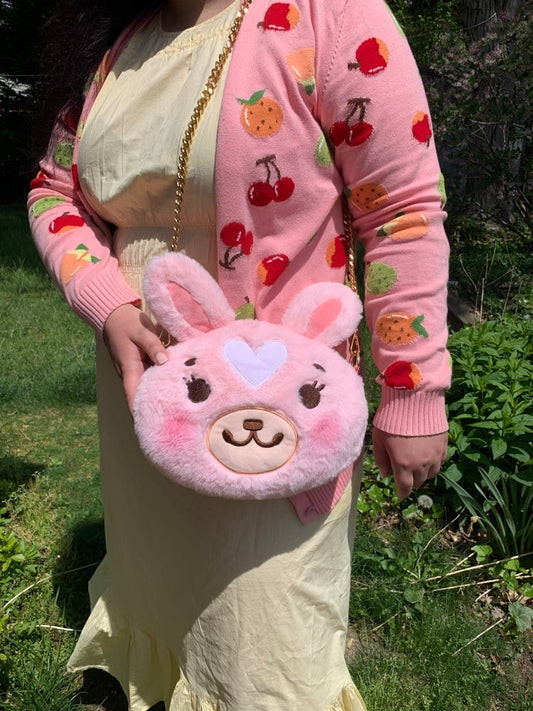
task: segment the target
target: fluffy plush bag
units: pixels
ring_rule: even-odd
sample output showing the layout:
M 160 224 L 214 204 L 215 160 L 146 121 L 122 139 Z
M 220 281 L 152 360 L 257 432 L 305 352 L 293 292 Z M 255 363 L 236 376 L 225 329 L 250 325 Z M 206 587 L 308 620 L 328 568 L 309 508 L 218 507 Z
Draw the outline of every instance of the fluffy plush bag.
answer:
M 321 282 L 307 287 L 294 298 L 283 315 L 281 325 L 250 319 L 238 320 L 217 283 L 197 262 L 181 254 L 169 253 L 152 259 L 146 270 L 144 286 L 146 300 L 157 320 L 178 342 L 167 349 L 168 362 L 148 369 L 142 377 L 134 402 L 134 423 L 140 445 L 148 459 L 173 481 L 208 495 L 236 498 L 273 498 L 289 496 L 327 483 L 355 461 L 361 452 L 367 421 L 367 409 L 362 381 L 353 368 L 332 348 L 350 337 L 362 316 L 359 297 L 345 285 Z

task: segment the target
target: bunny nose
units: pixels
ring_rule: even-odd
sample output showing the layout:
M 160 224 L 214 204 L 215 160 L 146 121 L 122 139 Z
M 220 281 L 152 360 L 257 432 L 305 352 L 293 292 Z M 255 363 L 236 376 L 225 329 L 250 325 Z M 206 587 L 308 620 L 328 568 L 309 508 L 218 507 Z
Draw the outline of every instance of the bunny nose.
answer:
M 245 419 L 243 422 L 243 429 L 253 432 L 259 431 L 263 429 L 263 421 L 258 419 Z

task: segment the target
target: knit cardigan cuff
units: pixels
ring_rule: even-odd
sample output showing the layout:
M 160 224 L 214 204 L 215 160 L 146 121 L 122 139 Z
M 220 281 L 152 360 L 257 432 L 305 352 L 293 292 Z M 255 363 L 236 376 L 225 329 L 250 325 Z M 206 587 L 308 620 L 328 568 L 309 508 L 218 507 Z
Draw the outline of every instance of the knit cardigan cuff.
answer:
M 375 415 L 373 421 L 374 426 L 387 433 L 405 436 L 427 436 L 446 432 L 448 428 L 445 406 L 444 391 L 424 391 L 418 392 L 400 391 L 387 388 L 383 388 L 381 402 Z
M 75 298 L 73 306 L 77 314 L 93 328 L 98 334 L 102 333 L 107 319 L 112 312 L 121 305 L 128 304 L 140 305 L 141 299 L 137 292 L 130 288 L 123 279 L 118 279 L 115 271 L 107 272 L 103 270 L 100 274 L 89 280 L 85 281 L 82 288 Z

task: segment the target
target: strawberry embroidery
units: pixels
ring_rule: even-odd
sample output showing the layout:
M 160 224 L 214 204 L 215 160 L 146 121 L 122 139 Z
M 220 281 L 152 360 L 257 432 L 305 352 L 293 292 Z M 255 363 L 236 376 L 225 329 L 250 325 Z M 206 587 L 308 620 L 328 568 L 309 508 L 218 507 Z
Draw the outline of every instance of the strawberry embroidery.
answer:
M 353 204 L 355 208 L 361 212 L 370 212 L 379 208 L 388 202 L 388 191 L 383 185 L 375 183 L 362 183 L 351 189 L 346 187 L 345 193 L 349 201 Z
M 422 323 L 424 319 L 424 315 L 415 316 L 406 312 L 400 311 L 385 314 L 379 318 L 376 324 L 376 333 L 380 340 L 387 345 L 396 346 L 401 346 L 410 344 L 418 337 L 428 338 L 428 334 Z

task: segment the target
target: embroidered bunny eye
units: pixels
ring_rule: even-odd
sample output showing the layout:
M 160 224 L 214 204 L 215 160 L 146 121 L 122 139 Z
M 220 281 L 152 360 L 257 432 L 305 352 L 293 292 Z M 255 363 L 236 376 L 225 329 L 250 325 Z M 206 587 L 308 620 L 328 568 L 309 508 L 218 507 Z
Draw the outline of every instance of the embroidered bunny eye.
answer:
M 209 396 L 211 392 L 210 385 L 203 379 L 200 378 L 196 379 L 193 375 L 186 383 L 188 391 L 188 397 L 191 402 L 198 403 L 205 401 Z
M 325 385 L 318 385 L 318 381 L 315 381 L 311 384 L 304 384 L 299 390 L 300 399 L 303 405 L 309 409 L 313 409 L 319 405 L 321 397 L 320 392 L 324 389 Z

